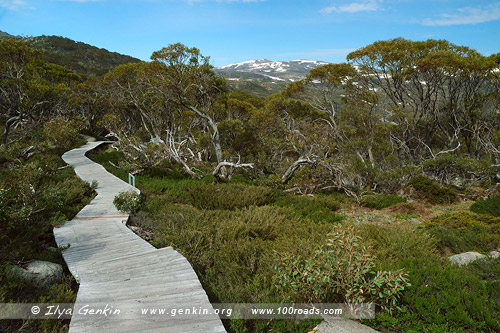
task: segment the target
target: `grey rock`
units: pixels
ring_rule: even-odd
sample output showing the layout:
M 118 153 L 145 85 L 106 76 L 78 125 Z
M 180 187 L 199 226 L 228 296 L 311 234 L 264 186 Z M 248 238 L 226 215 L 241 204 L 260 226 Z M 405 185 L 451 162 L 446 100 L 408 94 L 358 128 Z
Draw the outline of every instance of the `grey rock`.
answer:
M 139 233 L 140 232 L 140 228 L 135 226 L 128 226 L 129 228 L 130 229 L 136 233 Z
M 457 254 L 449 257 L 448 259 L 453 263 L 455 263 L 461 266 L 462 265 L 466 265 L 479 259 L 483 259 L 487 257 L 486 256 L 477 252 L 464 252 L 466 253 Z
M 465 182 L 466 181 L 458 176 L 455 176 L 449 183 L 449 184 L 458 188 L 464 188 Z
M 500 258 L 500 251 L 496 250 L 492 251 L 490 251 L 489 254 L 490 257 L 494 259 L 498 258 L 499 256 Z
M 364 325 L 357 321 L 343 318 L 335 318 L 337 319 L 325 320 L 320 323 L 314 331 L 316 333 L 374 333 L 379 331 L 375 330 L 365 325 Z
M 54 284 L 60 282 L 62 278 L 63 273 L 63 269 L 61 265 L 54 263 L 43 261 L 34 261 L 29 263 L 26 269 L 16 266 L 12 267 L 10 271 L 11 274 L 24 281 L 35 286 L 46 286 Z

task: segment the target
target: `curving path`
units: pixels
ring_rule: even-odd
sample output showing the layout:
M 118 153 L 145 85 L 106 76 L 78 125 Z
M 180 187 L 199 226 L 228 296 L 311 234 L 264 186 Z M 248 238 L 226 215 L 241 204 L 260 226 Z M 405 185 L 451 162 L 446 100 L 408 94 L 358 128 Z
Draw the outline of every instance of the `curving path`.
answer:
M 171 248 L 157 249 L 139 237 L 124 225 L 129 216 L 120 212 L 113 205 L 113 198 L 120 192 L 131 190 L 138 191 L 86 157 L 85 153 L 106 142 L 90 142 L 79 148 L 66 152 L 62 157 L 65 162 L 73 166 L 77 175 L 82 179 L 89 182 L 96 180 L 98 184 L 97 191 L 98 195 L 71 220 L 62 226 L 54 229 L 55 238 L 59 247 L 64 247 L 63 256 L 71 272 L 80 284 L 69 331 L 78 332 L 226 332 L 218 316 L 214 314 L 204 315 L 141 315 L 142 309 L 164 308 L 169 309 L 190 309 L 193 313 L 195 308 L 213 310 L 209 300 L 189 262 L 181 255 Z M 95 314 L 89 314 L 91 309 L 96 310 Z

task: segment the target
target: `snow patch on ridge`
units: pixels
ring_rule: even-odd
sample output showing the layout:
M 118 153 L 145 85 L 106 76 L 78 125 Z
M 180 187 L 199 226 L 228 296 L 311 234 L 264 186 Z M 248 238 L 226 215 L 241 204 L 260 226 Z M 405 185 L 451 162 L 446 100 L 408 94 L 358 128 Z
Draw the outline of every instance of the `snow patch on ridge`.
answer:
M 311 69 L 320 66 L 328 64 L 327 62 L 301 59 L 290 61 L 272 61 L 265 59 L 260 59 L 258 60 L 252 60 L 230 64 L 216 68 L 215 71 L 224 71 L 256 74 L 261 75 L 272 80 L 274 82 L 280 81 L 283 82 L 293 82 L 299 80 L 304 79 Z M 237 73 L 231 73 L 230 76 L 239 77 Z M 247 79 L 251 81 L 255 79 Z

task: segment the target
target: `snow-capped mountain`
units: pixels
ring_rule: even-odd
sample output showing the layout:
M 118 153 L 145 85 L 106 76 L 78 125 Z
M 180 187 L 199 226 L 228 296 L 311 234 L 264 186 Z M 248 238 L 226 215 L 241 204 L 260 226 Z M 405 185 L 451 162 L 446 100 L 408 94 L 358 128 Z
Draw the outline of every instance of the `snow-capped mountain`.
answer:
M 308 74 L 310 70 L 316 67 L 329 64 L 325 62 L 306 60 L 280 61 L 272 61 L 265 59 L 259 60 L 252 60 L 239 63 L 236 63 L 216 68 L 215 70 L 230 81 L 247 80 L 253 80 L 258 79 L 275 82 L 291 82 L 302 79 Z

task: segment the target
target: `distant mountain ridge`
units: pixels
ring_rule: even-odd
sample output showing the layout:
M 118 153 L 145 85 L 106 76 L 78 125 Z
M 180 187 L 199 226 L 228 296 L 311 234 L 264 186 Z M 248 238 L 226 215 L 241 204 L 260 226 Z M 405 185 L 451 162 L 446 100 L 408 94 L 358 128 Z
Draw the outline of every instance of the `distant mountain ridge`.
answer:
M 272 61 L 265 59 L 259 60 L 251 60 L 243 62 L 231 64 L 215 68 L 215 72 L 224 77 L 225 77 L 230 87 L 235 90 L 242 90 L 262 98 L 264 98 L 271 94 L 282 90 L 291 82 L 304 79 L 308 74 L 311 69 L 328 64 L 327 62 L 310 60 L 276 61 Z
M 260 78 L 265 80 L 279 82 L 291 82 L 305 78 L 311 69 L 328 64 L 327 62 L 308 60 L 278 61 L 272 61 L 265 59 L 253 60 L 221 66 L 214 70 L 229 79 Z
M 29 44 L 35 49 L 43 51 L 45 60 L 52 63 L 60 65 L 80 74 L 95 76 L 103 75 L 119 65 L 123 64 L 140 62 L 142 60 L 115 52 L 111 52 L 105 49 L 96 47 L 82 42 L 77 42 L 68 38 L 56 36 L 46 36 L 28 37 L 14 36 L 0 30 L 0 39 L 5 38 L 13 38 L 23 40 Z
M 1 31 L 0 32 L 0 38 L 8 38 L 15 37 L 5 32 Z

